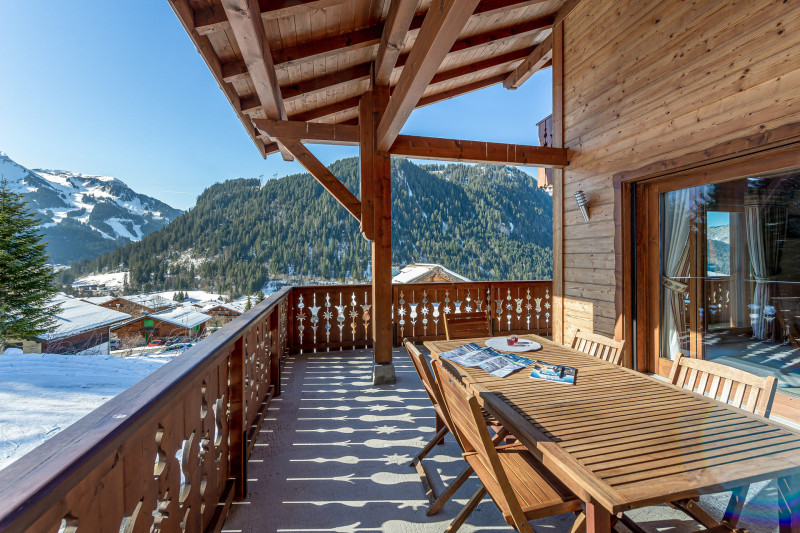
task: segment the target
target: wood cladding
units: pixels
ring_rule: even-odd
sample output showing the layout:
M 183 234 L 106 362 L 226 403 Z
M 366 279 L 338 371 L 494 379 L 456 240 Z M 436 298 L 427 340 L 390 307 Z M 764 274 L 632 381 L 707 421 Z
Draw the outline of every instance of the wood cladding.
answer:
M 563 93 L 564 117 L 564 146 L 572 151 L 561 189 L 553 193 L 563 197 L 563 296 L 563 322 L 555 314 L 554 328 L 562 329 L 567 343 L 578 328 L 613 336 L 618 314 L 615 304 L 614 254 L 620 252 L 614 242 L 616 208 L 611 176 L 694 154 L 732 140 L 769 132 L 800 120 L 800 64 L 794 59 L 800 49 L 800 7 L 777 1 L 757 0 L 744 4 L 732 1 L 706 2 L 608 0 L 580 3 L 564 21 Z M 589 199 L 590 223 L 585 224 L 572 197 L 581 188 Z

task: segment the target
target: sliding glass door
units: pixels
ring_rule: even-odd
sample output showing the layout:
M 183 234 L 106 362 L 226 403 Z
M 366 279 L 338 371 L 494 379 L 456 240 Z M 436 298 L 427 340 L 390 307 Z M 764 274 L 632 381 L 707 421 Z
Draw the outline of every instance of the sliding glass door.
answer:
M 637 217 L 638 222 L 646 225 L 645 259 L 647 263 L 646 294 L 639 315 L 647 325 L 653 371 L 666 376 L 677 353 L 707 359 L 763 376 L 772 375 L 778 377 L 780 390 L 800 396 L 800 168 L 716 181 L 712 172 L 650 184 L 643 187 L 650 206 L 657 206 L 657 216 L 652 210 Z

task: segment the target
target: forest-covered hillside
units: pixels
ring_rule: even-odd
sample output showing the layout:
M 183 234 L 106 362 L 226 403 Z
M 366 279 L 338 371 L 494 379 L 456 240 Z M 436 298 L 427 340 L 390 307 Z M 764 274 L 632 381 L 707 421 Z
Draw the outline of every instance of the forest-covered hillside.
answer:
M 258 179 L 235 179 L 211 186 L 200 195 L 196 206 L 163 229 L 93 260 L 81 261 L 65 272 L 63 282 L 87 273 L 129 269 L 129 290 L 144 291 L 201 288 L 233 295 L 258 291 L 269 279 L 303 278 L 312 280 L 367 281 L 370 274 L 369 243 L 360 235 L 358 223 L 308 174 L 299 174 L 260 183 Z M 512 167 L 452 164 L 419 166 L 403 159 L 392 161 L 393 261 L 397 264 L 416 262 L 437 262 L 474 280 L 515 279 L 550 279 L 552 271 L 552 196 L 536 188 L 536 179 Z M 334 162 L 329 169 L 358 196 L 359 164 L 357 157 Z

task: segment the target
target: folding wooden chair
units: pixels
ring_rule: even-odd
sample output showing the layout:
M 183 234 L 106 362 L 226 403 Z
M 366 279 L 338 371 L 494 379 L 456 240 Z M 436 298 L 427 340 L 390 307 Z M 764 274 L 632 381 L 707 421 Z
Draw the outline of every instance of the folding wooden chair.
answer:
M 469 338 L 492 337 L 492 330 L 488 315 L 484 312 L 470 312 L 468 313 L 444 313 L 444 319 L 445 331 L 447 340 Z
M 584 332 L 580 330 L 577 330 L 573 339 L 572 348 L 597 358 L 611 363 L 617 365 L 621 363 L 624 341 L 617 341 L 597 334 Z
M 521 532 L 535 532 L 529 521 L 568 512 L 577 512 L 581 510 L 581 502 L 522 445 L 516 444 L 496 447 L 490 437 L 477 399 L 458 382 L 439 360 L 433 360 L 433 366 L 436 382 L 440 388 L 445 408 L 453 425 L 453 433 L 464 451 L 463 457 L 476 473 L 482 485 L 445 531 L 456 532 L 488 492 L 500 510 L 507 523 Z
M 406 339 L 404 344 L 426 392 L 436 412 L 436 422 L 437 432 L 428 444 L 415 456 L 410 465 L 416 469 L 430 503 L 427 514 L 432 515 L 438 513 L 442 507 L 471 475 L 473 471 L 471 466 L 467 466 L 445 490 L 439 496 L 435 492 L 428 473 L 422 461 L 430 452 L 445 436 L 448 432 L 452 433 L 452 423 L 442 401 L 441 392 L 429 367 L 424 357 L 412 342 Z M 494 438 L 497 443 L 509 434 L 506 430 L 501 429 Z M 487 417 L 486 424 L 498 424 Z
M 685 357 L 679 353 L 673 363 L 669 379 L 672 384 L 760 416 L 769 417 L 777 386 L 777 379 L 771 376 L 764 378 L 730 367 L 709 361 Z M 722 519 L 718 522 L 699 506 L 696 498 L 684 499 L 669 503 L 671 506 L 682 511 L 707 528 L 721 530 L 733 530 L 738 522 L 749 487 L 745 485 L 734 489 Z M 623 517 L 622 522 L 627 524 L 627 517 Z

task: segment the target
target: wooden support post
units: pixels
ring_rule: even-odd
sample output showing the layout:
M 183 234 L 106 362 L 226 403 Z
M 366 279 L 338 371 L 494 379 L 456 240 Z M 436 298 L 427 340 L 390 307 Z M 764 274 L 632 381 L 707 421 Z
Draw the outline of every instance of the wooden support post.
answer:
M 374 384 L 391 384 L 396 382 L 392 360 L 393 327 L 391 314 L 392 304 L 392 289 L 391 268 L 392 264 L 391 221 L 391 172 L 390 157 L 388 153 L 374 150 L 372 154 L 372 177 L 374 220 L 374 239 L 372 243 L 372 312 L 374 361 L 373 380 Z M 388 105 L 389 99 L 389 86 L 375 86 L 373 90 L 373 138 L 377 140 L 377 126 Z M 378 145 L 375 141 L 373 148 Z
M 361 230 L 364 238 L 370 241 L 374 241 L 374 213 L 373 182 L 373 158 L 375 150 L 375 140 L 374 136 L 375 124 L 373 109 L 373 91 L 369 91 L 362 96 L 359 106 L 360 152 L 360 179 L 361 221 Z
M 235 499 L 241 502 L 246 496 L 246 475 L 247 455 L 246 450 L 247 444 L 245 420 L 246 416 L 244 399 L 245 393 L 244 364 L 245 360 L 244 347 L 244 340 L 240 337 L 235 343 L 230 356 L 230 369 L 228 393 L 230 404 L 229 440 L 230 460 L 230 477 L 234 479 L 235 489 Z
M 611 514 L 599 504 L 593 501 L 585 504 L 586 524 L 586 529 L 587 533 L 611 533 Z

